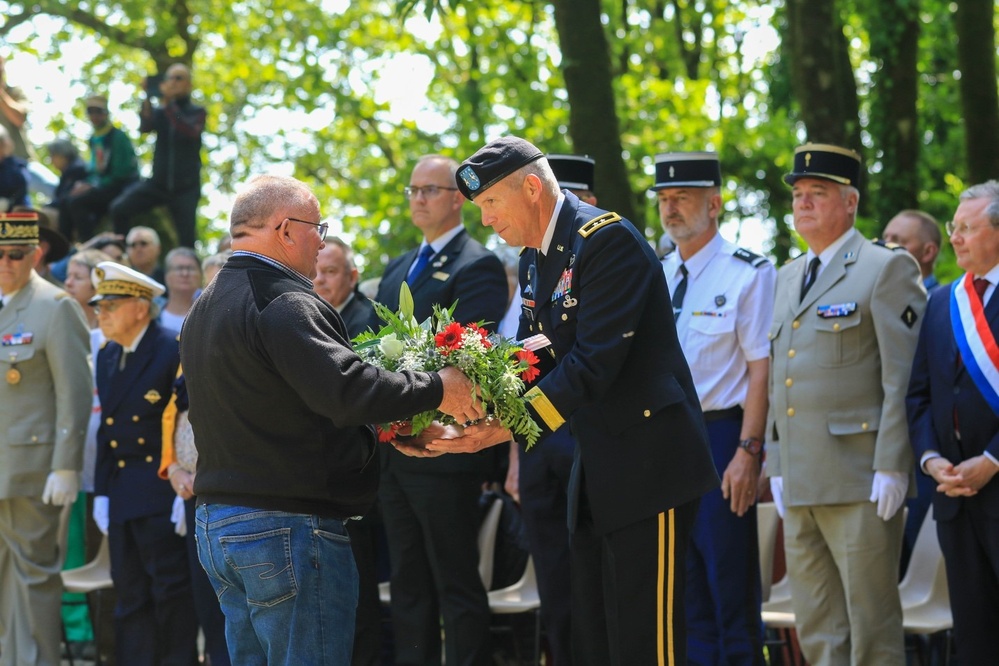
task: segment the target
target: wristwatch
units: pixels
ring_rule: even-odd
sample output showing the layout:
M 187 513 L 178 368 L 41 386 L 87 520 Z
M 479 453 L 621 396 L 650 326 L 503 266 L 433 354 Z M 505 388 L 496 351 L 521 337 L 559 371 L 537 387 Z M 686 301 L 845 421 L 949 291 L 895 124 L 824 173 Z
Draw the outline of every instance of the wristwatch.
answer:
M 763 444 L 758 438 L 750 437 L 739 442 L 739 447 L 754 456 L 758 456 L 761 452 Z

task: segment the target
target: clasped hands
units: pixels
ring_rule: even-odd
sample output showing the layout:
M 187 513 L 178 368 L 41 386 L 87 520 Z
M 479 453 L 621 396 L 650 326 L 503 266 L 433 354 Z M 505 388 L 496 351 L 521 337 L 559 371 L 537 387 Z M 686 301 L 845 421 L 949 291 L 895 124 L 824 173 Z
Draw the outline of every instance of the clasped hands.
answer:
M 985 455 L 978 455 L 963 461 L 956 466 L 944 457 L 934 457 L 927 460 L 924 465 L 925 470 L 938 484 L 936 490 L 945 494 L 950 497 L 969 497 L 974 495 L 999 472 L 999 467 Z
M 421 432 L 418 436 L 408 440 L 393 440 L 392 445 L 403 454 L 414 457 L 436 457 L 446 453 L 471 453 L 513 439 L 510 430 L 501 426 L 498 421 L 484 419 L 487 413 L 479 398 L 478 390 L 462 372 L 452 367 L 446 367 L 439 372 L 444 388 L 444 396 L 438 409 L 466 426 L 444 425 L 436 422 Z M 408 434 L 404 429 L 399 434 Z

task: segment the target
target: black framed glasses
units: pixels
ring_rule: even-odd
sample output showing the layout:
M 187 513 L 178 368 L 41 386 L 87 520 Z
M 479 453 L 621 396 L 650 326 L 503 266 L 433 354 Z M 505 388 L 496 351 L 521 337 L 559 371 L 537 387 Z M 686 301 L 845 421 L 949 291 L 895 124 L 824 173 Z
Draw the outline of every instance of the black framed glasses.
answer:
M 297 222 L 310 225 L 317 227 L 321 240 L 324 242 L 329 228 L 329 224 L 325 222 L 316 223 L 309 221 L 289 217 L 285 217 L 286 220 Z M 279 229 L 281 225 L 279 224 L 275 229 L 275 230 Z
M 152 244 L 151 242 L 146 240 L 136 240 L 131 242 L 127 243 L 127 248 L 146 247 Z
M 0 260 L 2 260 L 6 257 L 13 261 L 21 261 L 29 254 L 29 250 L 17 249 L 4 250 L 0 248 Z
M 95 313 L 99 315 L 100 313 L 110 314 L 115 312 L 126 303 L 134 301 L 135 297 L 126 297 L 128 298 L 112 299 L 103 299 L 93 306 Z
M 417 198 L 422 192 L 426 198 L 434 198 L 442 191 L 457 191 L 458 187 L 450 187 L 433 185 L 421 186 L 406 186 L 403 191 L 406 198 L 411 200 Z

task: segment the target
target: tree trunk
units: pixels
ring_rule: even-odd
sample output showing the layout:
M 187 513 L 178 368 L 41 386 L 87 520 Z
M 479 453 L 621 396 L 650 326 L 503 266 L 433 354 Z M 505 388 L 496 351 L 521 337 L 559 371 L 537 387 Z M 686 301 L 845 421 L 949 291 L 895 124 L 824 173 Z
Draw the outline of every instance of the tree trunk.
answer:
M 870 128 L 876 148 L 881 152 L 881 171 L 877 178 L 879 184 L 877 200 L 872 202 L 871 208 L 878 227 L 874 232 L 880 234 L 882 226 L 901 210 L 917 207 L 920 184 L 918 164 L 920 149 L 917 108 L 917 58 L 920 27 L 918 2 L 910 0 L 879 0 L 868 7 L 868 32 L 871 37 L 871 55 L 880 65 L 871 95 L 871 119 Z
M 623 156 L 619 123 L 612 80 L 609 45 L 601 22 L 601 4 L 599 0 L 555 0 L 553 4 L 562 57 L 562 71 L 570 104 L 569 131 L 575 152 L 590 155 L 595 161 L 595 187 L 600 207 L 617 212 L 631 221 L 642 231 L 645 227 L 644 213 L 636 206 Z
M 785 55 L 791 76 L 792 89 L 800 107 L 801 118 L 805 125 L 809 141 L 832 144 L 853 149 L 863 154 L 860 132 L 858 95 L 842 21 L 834 0 L 787 0 L 787 33 L 784 37 Z M 862 169 L 860 182 L 862 214 L 865 206 L 866 171 Z
M 996 48 L 994 21 L 995 0 L 957 0 L 956 29 L 958 41 L 958 60 L 961 73 L 960 84 L 963 116 L 965 120 L 965 143 L 967 151 L 968 176 L 971 183 L 979 183 L 999 177 L 999 94 L 997 91 Z

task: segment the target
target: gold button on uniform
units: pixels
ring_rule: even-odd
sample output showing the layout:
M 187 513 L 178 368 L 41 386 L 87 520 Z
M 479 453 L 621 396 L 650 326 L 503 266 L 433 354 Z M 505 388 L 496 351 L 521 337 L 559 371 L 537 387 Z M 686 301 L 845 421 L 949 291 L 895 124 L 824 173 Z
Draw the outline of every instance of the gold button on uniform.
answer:
M 651 415 L 651 411 L 647 409 L 643 411 L 643 413 L 645 417 L 650 417 Z
M 123 468 L 125 465 L 126 464 L 124 460 L 119 460 L 118 462 L 118 466 L 119 468 Z
M 107 417 L 105 420 L 106 425 L 113 425 L 114 423 L 114 419 L 111 417 Z
M 835 331 L 839 331 L 840 329 L 840 325 L 839 323 L 835 323 L 833 326 L 833 330 Z
M 110 447 L 113 448 L 117 448 L 118 444 L 119 443 L 115 440 L 111 440 L 113 441 L 110 441 Z
M 788 408 L 787 411 L 787 416 L 789 417 L 793 417 L 795 413 L 795 412 L 794 408 Z
M 785 380 L 785 384 L 787 387 L 791 387 L 793 385 L 793 381 L 792 378 L 788 378 Z
M 567 321 L 568 317 L 567 314 L 563 313 L 561 316 L 562 321 Z
M 147 463 L 149 463 L 153 461 L 153 457 L 151 456 L 145 456 L 147 457 L 145 459 Z
M 790 358 L 794 358 L 796 353 L 794 349 L 790 349 L 788 352 L 788 357 Z
M 143 445 L 145 444 L 145 439 L 141 437 L 139 437 L 137 441 L 138 441 L 138 444 Z
M 800 328 L 800 320 L 794 320 L 792 323 L 792 327 L 793 329 L 797 329 Z
M 31 440 L 33 441 L 31 442 L 38 442 L 38 437 L 36 436 L 32 436 Z
M 137 415 L 133 415 L 132 420 L 134 422 L 138 422 L 140 419 L 141 418 Z
M 869 425 L 867 422 L 863 422 L 861 426 L 862 430 L 866 430 L 865 431 L 869 429 Z

